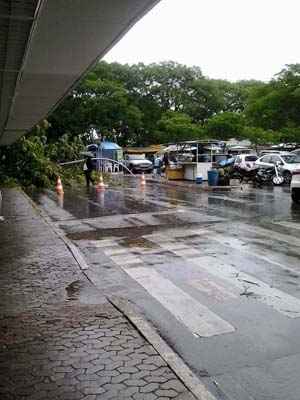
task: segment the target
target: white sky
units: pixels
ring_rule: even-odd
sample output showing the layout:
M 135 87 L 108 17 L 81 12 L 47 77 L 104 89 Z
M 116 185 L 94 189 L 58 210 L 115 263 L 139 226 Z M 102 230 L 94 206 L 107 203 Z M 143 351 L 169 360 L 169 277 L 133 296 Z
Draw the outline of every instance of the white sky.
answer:
M 199 66 L 207 77 L 232 80 L 249 79 L 269 80 L 287 64 L 300 62 L 300 0 L 163 0 L 131 29 L 127 34 L 104 58 L 108 62 L 132 63 L 144 62 L 145 64 L 169 60 L 176 61 L 190 66 L 195 65 Z

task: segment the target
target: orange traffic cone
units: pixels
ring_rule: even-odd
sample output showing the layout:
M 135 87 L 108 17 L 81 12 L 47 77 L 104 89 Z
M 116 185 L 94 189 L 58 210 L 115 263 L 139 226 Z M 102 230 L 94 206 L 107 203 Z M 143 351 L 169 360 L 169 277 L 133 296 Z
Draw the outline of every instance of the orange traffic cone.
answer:
M 142 173 L 141 178 L 141 183 L 140 181 L 141 186 L 145 186 L 146 184 L 145 176 L 144 173 Z
M 57 179 L 56 185 L 55 189 L 56 187 L 56 191 L 58 194 L 62 194 L 64 193 L 62 184 L 60 176 L 58 176 Z
M 103 181 L 103 178 L 102 173 L 99 178 L 99 180 L 96 186 L 96 191 L 106 190 L 105 189 L 105 185 Z

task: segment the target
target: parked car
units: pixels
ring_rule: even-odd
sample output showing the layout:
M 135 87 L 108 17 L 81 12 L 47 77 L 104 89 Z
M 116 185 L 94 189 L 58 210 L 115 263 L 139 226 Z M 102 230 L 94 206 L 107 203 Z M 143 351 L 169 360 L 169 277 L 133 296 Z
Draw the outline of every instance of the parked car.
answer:
M 241 155 L 237 155 L 234 162 L 234 167 L 238 167 L 244 169 L 250 169 L 254 167 L 255 165 L 255 163 L 258 158 L 256 155 L 252 154 L 239 154 Z
M 291 153 L 287 153 L 283 154 L 271 154 L 265 155 L 257 160 L 255 163 L 258 167 L 268 168 L 273 166 L 277 164 L 282 172 L 283 175 L 286 182 L 290 182 L 292 178 L 292 174 L 295 170 L 300 168 L 300 157 L 295 154 Z
M 290 152 L 282 150 L 277 150 L 273 149 L 271 150 L 261 150 L 259 153 L 260 157 L 264 156 L 265 155 L 269 155 L 276 154 L 283 155 L 290 154 Z
M 153 164 L 150 160 L 146 159 L 145 154 L 129 154 L 125 156 L 125 163 L 126 167 L 134 173 L 138 172 L 151 173 L 153 170 Z
M 290 189 L 291 187 L 291 193 L 292 199 L 295 203 L 300 204 L 300 168 L 298 168 L 293 171 L 292 176 L 291 184 Z M 299 158 L 300 161 L 300 156 L 298 156 Z
M 299 156 L 300 156 L 300 148 L 299 148 L 295 150 L 294 150 L 290 153 L 295 154 Z

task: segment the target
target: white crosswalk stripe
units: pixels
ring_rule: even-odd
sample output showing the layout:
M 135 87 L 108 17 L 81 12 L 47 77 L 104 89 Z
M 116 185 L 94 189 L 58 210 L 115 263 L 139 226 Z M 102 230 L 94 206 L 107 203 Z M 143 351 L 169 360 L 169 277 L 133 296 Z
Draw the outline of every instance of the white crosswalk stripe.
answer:
M 223 302 L 227 300 L 240 298 L 239 297 L 238 289 L 235 288 L 230 290 L 223 285 L 216 282 L 212 279 L 201 277 L 201 279 L 195 279 L 188 282 L 190 285 L 211 298 L 217 301 Z
M 215 258 L 207 256 L 196 258 L 190 261 L 190 262 L 200 267 L 209 273 L 225 280 L 234 285 L 240 289 L 240 294 L 251 297 L 252 296 L 259 301 L 264 303 L 290 318 L 300 318 L 300 299 L 299 299 L 266 284 L 255 277 L 240 271 L 236 268 L 228 264 L 217 262 Z
M 138 257 L 136 257 L 136 256 L 129 253 L 125 253 L 127 254 L 117 255 L 115 255 L 110 257 L 112 261 L 121 266 L 127 266 L 133 264 L 141 264 L 144 262 Z
M 300 230 L 300 224 L 298 223 L 297 223 L 290 221 L 274 221 L 271 223 L 285 227 L 294 229 L 299 230 Z
M 217 242 L 225 246 L 242 252 L 249 255 L 257 258 L 266 262 L 277 266 L 285 270 L 289 270 L 299 274 L 300 268 L 293 266 L 290 264 L 287 265 L 276 261 L 276 256 L 269 252 L 268 256 L 262 254 L 262 250 L 256 248 L 254 253 L 253 247 L 252 249 L 247 242 L 235 237 L 225 236 L 225 234 L 220 234 L 214 232 L 210 234 L 209 239 Z
M 169 280 L 164 277 L 153 269 L 144 267 L 136 268 L 123 268 L 126 272 L 149 292 L 148 293 L 161 303 L 174 317 L 188 328 L 195 336 L 202 337 L 211 337 L 211 336 L 234 332 L 235 328 L 229 323 L 211 311 Z

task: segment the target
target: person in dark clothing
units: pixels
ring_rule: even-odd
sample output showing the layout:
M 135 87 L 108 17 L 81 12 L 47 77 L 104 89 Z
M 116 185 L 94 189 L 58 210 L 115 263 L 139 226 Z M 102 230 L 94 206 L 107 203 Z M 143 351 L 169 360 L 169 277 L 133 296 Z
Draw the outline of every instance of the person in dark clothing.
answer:
M 87 157 L 83 167 L 84 175 L 85 173 L 86 182 L 86 186 L 89 187 L 91 182 L 93 184 L 95 183 L 93 177 L 92 179 L 93 164 L 92 159 L 91 157 Z
M 169 157 L 168 153 L 164 153 L 163 160 L 163 164 L 165 168 L 169 165 Z

